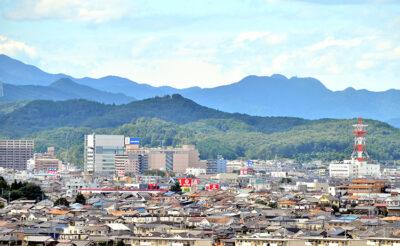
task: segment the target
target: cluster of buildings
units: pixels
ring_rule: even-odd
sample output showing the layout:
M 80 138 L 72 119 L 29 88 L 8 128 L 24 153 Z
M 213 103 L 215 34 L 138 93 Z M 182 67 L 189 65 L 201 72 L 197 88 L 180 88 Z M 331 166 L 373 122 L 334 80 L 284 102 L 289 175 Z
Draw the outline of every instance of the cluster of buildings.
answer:
M 244 175 L 239 173 L 201 174 L 194 178 L 190 175 L 177 173 L 175 177 L 137 175 L 133 177 L 114 175 L 109 177 L 99 176 L 92 183 L 86 182 L 84 178 L 76 173 L 62 173 L 42 179 L 35 177 L 22 177 L 9 172 L 2 173 L 6 180 L 29 181 L 40 185 L 46 194 L 46 198 L 40 201 L 0 199 L 4 206 L 0 211 L 0 244 L 15 245 L 103 245 L 112 244 L 157 246 L 162 245 L 225 245 L 229 246 L 288 245 L 400 245 L 400 181 L 388 183 L 393 176 L 386 176 L 379 179 L 349 179 L 334 178 L 328 179 L 328 174 L 317 179 L 318 169 L 294 169 L 295 163 L 285 163 L 278 161 L 272 161 L 267 164 L 263 163 L 269 171 L 261 172 L 256 169 L 262 163 L 254 163 L 254 171 Z M 69 206 L 54 204 L 60 198 L 65 198 L 70 202 Z M 181 192 L 171 192 L 171 188 L 176 182 L 180 182 Z M 85 203 L 76 203 L 75 198 L 77 194 L 84 194 Z M 397 172 L 396 176 L 400 171 L 399 167 L 394 168 Z
M 48 147 L 46 153 L 34 153 L 34 140 L 0 140 L 0 167 L 1 169 L 17 171 L 25 171 L 37 173 L 52 173 L 60 171 L 63 169 L 63 162 L 55 157 L 55 151 L 54 147 Z
M 112 174 L 131 175 L 143 174 L 149 170 L 162 170 L 166 172 L 181 173 L 193 171 L 196 173 L 203 173 L 205 172 L 210 174 L 226 172 L 226 162 L 221 155 L 215 160 L 201 161 L 199 157 L 199 151 L 192 145 L 184 145 L 180 148 L 144 148 L 140 147 L 140 138 L 125 137 L 122 135 L 104 135 L 93 134 L 85 136 L 84 169 L 86 175 L 108 175 Z
M 319 162 L 299 163 L 288 160 L 240 160 L 226 161 L 221 155 L 213 160 L 199 160 L 199 153 L 194 146 L 186 145 L 179 148 L 145 148 L 140 146 L 140 139 L 116 135 L 101 135 L 93 134 L 85 136 L 84 155 L 85 160 L 84 171 L 65 167 L 54 155 L 54 148 L 48 148 L 47 153 L 33 154 L 33 143 L 26 140 L 2 140 L 0 153 L 7 153 L 4 158 L 0 155 L 1 174 L 11 185 L 14 181 L 31 182 L 40 185 L 46 195 L 42 201 L 16 200 L 0 198 L 0 245 L 44 245 L 77 246 L 96 245 L 171 246 L 269 246 L 326 245 L 333 246 L 368 245 L 400 246 L 400 165 L 394 165 L 382 167 L 371 162 L 365 147 L 365 126 L 361 120 L 355 126 L 355 148 L 350 160 L 328 163 Z M 59 198 L 65 198 L 70 205 L 55 204 Z M 76 198 L 81 193 L 86 202 L 77 203 Z M 163 172 L 146 172 L 150 170 L 160 170 Z

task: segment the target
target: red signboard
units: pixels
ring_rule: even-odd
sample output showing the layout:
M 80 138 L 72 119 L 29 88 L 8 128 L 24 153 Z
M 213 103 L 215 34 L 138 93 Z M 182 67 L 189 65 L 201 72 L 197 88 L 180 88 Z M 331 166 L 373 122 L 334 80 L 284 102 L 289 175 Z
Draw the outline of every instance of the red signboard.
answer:
M 204 187 L 208 190 L 219 190 L 219 184 L 209 184 Z
M 179 182 L 181 186 L 182 187 L 190 187 L 192 184 L 192 180 L 187 178 L 181 178 L 180 180 L 179 178 Z
M 121 170 L 119 171 L 118 172 L 118 176 L 124 176 L 125 175 L 125 171 Z
M 156 190 L 159 189 L 158 185 L 156 184 L 148 184 L 148 189 L 152 190 Z
M 240 169 L 240 175 L 248 175 L 248 169 Z
M 47 174 L 56 174 L 57 176 L 58 172 L 58 168 L 47 168 Z
M 192 185 L 198 185 L 199 183 L 199 179 L 192 179 Z

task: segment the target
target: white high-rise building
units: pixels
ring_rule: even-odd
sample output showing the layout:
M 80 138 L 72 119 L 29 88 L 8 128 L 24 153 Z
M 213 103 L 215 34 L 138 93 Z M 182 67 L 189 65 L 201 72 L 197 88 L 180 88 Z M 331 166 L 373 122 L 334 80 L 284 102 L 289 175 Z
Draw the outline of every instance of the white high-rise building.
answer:
M 361 162 L 356 159 L 351 160 L 345 160 L 342 162 L 333 162 L 329 165 L 329 169 L 330 177 L 343 178 L 353 178 L 374 177 L 379 177 L 381 173 L 380 172 L 380 164 L 373 164 L 366 161 Z
M 124 153 L 124 135 L 102 135 L 92 134 L 90 135 L 85 135 L 85 142 L 84 157 L 85 161 L 84 166 L 85 170 L 85 174 L 111 174 L 115 172 L 115 155 Z

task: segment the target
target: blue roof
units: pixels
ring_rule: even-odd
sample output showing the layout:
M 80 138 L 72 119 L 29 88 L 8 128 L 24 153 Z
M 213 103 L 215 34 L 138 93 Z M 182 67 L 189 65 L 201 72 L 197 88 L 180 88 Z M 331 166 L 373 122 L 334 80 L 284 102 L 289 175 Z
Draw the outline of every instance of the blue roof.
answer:
M 359 218 L 356 216 L 344 216 L 339 218 L 341 220 L 355 220 Z
M 65 224 L 58 224 L 54 227 L 57 228 L 66 228 L 69 226 Z
M 81 205 L 74 205 L 72 206 L 71 207 L 71 208 L 76 209 L 81 209 L 84 207 Z
M 174 194 L 175 194 L 175 192 L 169 191 L 164 194 L 166 196 L 170 196 Z
M 96 202 L 92 204 L 95 206 L 102 206 L 105 204 L 102 202 Z

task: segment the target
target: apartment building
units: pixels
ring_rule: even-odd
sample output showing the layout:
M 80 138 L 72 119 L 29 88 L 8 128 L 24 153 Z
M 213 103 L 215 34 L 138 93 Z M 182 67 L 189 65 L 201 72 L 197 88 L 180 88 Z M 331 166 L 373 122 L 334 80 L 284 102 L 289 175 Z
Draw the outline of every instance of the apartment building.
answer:
M 0 140 L 0 167 L 9 169 L 18 170 L 26 170 L 27 166 L 27 161 L 33 158 L 34 154 L 34 140 Z

